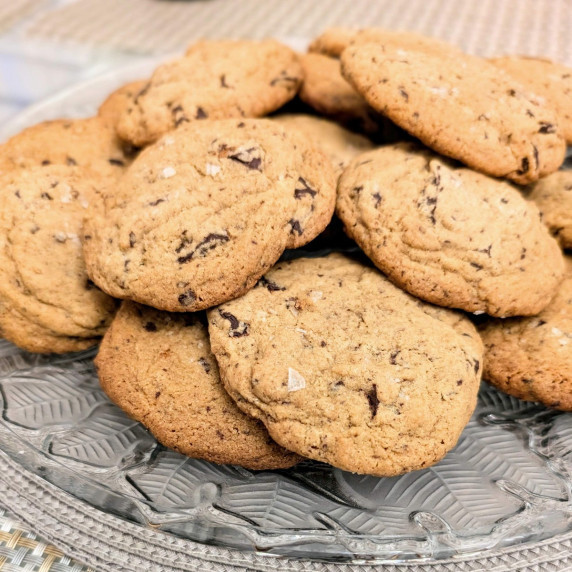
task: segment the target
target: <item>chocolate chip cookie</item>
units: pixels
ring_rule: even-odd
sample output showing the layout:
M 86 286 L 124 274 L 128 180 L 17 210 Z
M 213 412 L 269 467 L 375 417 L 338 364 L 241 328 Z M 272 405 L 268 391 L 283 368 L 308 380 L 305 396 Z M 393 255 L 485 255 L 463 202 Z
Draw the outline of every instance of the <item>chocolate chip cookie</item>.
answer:
M 538 401 L 550 407 L 566 411 L 572 411 L 572 258 L 566 257 L 567 273 L 553 300 L 544 310 L 534 317 L 502 320 L 491 320 L 481 325 L 480 331 L 485 347 L 484 377 L 492 384 L 501 390 L 518 398 L 530 401 Z
M 568 144 L 572 144 L 572 69 L 547 59 L 523 56 L 507 56 L 489 60 L 495 65 L 501 68 L 538 95 L 544 97 L 555 110 L 564 136 Z
M 217 360 L 225 387 L 241 409 L 264 423 L 273 439 L 281 445 L 304 456 L 331 464 L 342 469 L 364 474 L 390 476 L 426 467 L 440 460 L 456 443 L 475 406 L 482 365 L 482 343 L 472 324 L 460 314 L 423 303 L 397 288 L 375 269 L 336 253 L 324 258 L 302 258 L 278 264 L 260 280 L 256 287 L 242 297 L 207 311 L 212 350 Z
M 274 40 L 255 41 L 239 40 L 205 41 L 191 45 L 184 57 L 157 67 L 147 86 L 140 91 L 122 115 L 117 126 L 119 136 L 137 146 L 147 145 L 178 126 L 197 120 L 263 116 L 279 108 L 295 96 L 302 81 L 302 70 L 296 53 L 288 47 Z
M 130 299 L 169 311 L 197 311 L 244 294 L 275 263 L 286 248 L 295 248 L 309 242 L 325 228 L 332 216 L 335 200 L 335 173 L 329 159 L 297 133 L 285 131 L 279 124 L 267 119 L 230 120 L 198 122 L 179 128 L 142 152 L 115 188 L 113 203 L 106 212 L 87 220 L 84 237 L 84 253 L 88 272 L 97 285 L 114 297 Z
M 466 168 L 411 142 L 378 148 L 364 154 L 354 160 L 341 176 L 338 185 L 337 213 L 344 223 L 345 230 L 360 246 L 374 263 L 396 284 L 420 298 L 439 305 L 498 316 L 534 315 L 548 305 L 563 275 L 564 265 L 560 249 L 543 224 L 536 206 L 523 198 L 512 185 Z
M 84 119 L 63 119 L 43 122 L 28 128 L 14 136 L 0 147 L 0 174 L 15 169 L 26 169 L 38 166 L 63 165 L 71 167 L 84 167 L 95 173 L 119 177 L 131 160 L 130 151 L 125 148 L 117 137 L 113 128 L 99 117 Z
M 475 169 L 497 177 L 505 177 L 524 185 L 557 170 L 564 158 L 565 143 L 556 112 L 540 98 L 495 65 L 476 57 L 463 54 L 455 48 L 445 48 L 428 51 L 401 48 L 389 43 L 366 43 L 349 46 L 342 54 L 342 73 L 371 106 L 439 153 L 461 161 Z
M 278 446 L 270 437 L 262 424 L 241 412 L 225 391 L 220 380 L 217 363 L 211 352 L 205 317 L 201 314 L 171 314 L 126 301 L 121 306 L 102 342 L 95 363 L 102 388 L 112 400 L 131 417 L 145 425 L 160 443 L 185 455 L 222 464 L 234 464 L 256 470 L 283 468 L 290 467 L 300 460 L 298 456 Z
M 79 350 L 94 344 L 107 328 L 115 311 L 115 301 L 98 289 L 88 278 L 83 260 L 80 238 L 83 219 L 99 197 L 99 189 L 105 185 L 96 175 L 78 167 L 52 165 L 12 171 L 2 176 L 3 208 L 0 217 L 0 329 L 4 337 L 27 350 L 46 353 Z

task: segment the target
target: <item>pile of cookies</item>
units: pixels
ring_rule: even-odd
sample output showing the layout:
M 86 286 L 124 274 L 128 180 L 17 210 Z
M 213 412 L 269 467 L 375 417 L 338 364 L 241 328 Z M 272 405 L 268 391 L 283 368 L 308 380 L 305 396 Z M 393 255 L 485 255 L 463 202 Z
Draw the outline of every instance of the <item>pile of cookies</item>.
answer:
M 78 351 L 102 341 L 95 361 L 102 388 L 127 414 L 145 424 L 161 443 L 186 455 L 257 470 L 289 467 L 306 457 L 358 473 L 389 477 L 435 464 L 454 446 L 474 410 L 481 376 L 509 394 L 572 411 L 572 262 L 562 251 L 572 247 L 572 171 L 559 170 L 572 137 L 572 70 L 548 61 L 513 57 L 484 61 L 436 39 L 377 29 L 329 29 L 313 41 L 305 55 L 275 41 L 201 41 L 191 46 L 183 57 L 159 66 L 148 79 L 129 84 L 110 95 L 93 118 L 40 123 L 13 137 L 0 148 L 3 201 L 0 234 L 0 329 L 5 338 L 32 352 Z

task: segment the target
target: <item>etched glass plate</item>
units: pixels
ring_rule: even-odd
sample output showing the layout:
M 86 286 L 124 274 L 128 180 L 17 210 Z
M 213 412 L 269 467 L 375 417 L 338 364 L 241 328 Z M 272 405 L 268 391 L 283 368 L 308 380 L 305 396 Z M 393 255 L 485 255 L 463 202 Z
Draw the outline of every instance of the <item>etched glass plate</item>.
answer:
M 92 359 L 96 350 L 62 356 L 40 356 L 24 352 L 0 339 L 0 448 L 28 469 L 76 497 L 120 517 L 197 541 L 274 554 L 336 560 L 371 559 L 394 562 L 416 559 L 425 562 L 461 554 L 481 555 L 495 548 L 541 540 L 572 529 L 572 415 L 513 399 L 484 384 L 480 391 L 478 405 L 456 448 L 434 467 L 395 478 L 376 478 L 352 474 L 309 460 L 290 470 L 257 472 L 190 459 L 161 447 L 142 426 L 126 417 L 99 389 Z M 109 91 L 126 82 L 149 75 L 157 61 L 146 62 L 94 79 L 31 108 L 2 130 L 3 137 L 37 121 L 63 116 L 74 117 L 91 114 Z

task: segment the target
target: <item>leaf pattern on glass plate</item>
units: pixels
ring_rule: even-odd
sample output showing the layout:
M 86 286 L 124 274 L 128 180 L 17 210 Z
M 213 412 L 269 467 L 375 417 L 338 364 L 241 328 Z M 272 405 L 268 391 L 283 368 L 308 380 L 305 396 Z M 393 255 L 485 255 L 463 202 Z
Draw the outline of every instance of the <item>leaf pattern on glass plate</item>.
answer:
M 363 534 L 379 536 L 386 532 L 389 535 L 394 535 L 404 531 L 401 526 L 403 522 L 403 510 L 388 507 L 387 513 L 394 513 L 394 521 L 398 527 L 391 526 L 389 519 L 383 518 L 374 512 L 368 511 L 363 509 L 344 507 L 336 507 L 328 511 L 327 514 L 322 513 L 328 519 L 333 520 L 340 525 L 343 529 L 352 534 Z
M 318 521 L 312 516 L 315 511 L 328 512 L 336 506 L 333 502 L 329 502 L 321 496 L 279 475 L 269 472 L 257 474 L 256 482 L 230 483 L 223 487 L 222 495 L 219 505 L 235 514 L 243 517 L 254 523 L 262 529 L 323 528 L 323 524 Z
M 570 464 L 572 461 L 572 414 L 563 413 L 556 414 L 553 422 L 539 440 L 542 453 L 552 457 L 560 457 L 564 459 Z
M 491 411 L 498 415 L 504 416 L 508 418 L 517 414 L 533 414 L 539 411 L 546 410 L 543 406 L 536 403 L 520 400 L 498 390 L 483 380 L 479 393 L 477 411 L 482 415 Z
M 193 508 L 205 501 L 204 497 L 208 497 L 211 501 L 218 496 L 218 486 L 230 481 L 253 480 L 253 475 L 246 470 L 231 466 L 219 465 L 201 460 L 188 458 L 178 453 L 158 447 L 147 466 L 127 471 L 126 478 L 132 487 L 157 508 L 175 508 L 180 509 Z
M 523 532 L 539 538 L 550 526 L 550 534 L 567 530 L 572 512 L 572 415 L 553 412 L 535 404 L 520 402 L 483 383 L 477 409 L 455 449 L 434 467 L 395 478 L 382 479 L 343 472 L 323 464 L 308 460 L 289 470 L 256 473 L 234 466 L 223 466 L 184 457 L 157 444 L 150 434 L 119 411 L 100 390 L 91 359 L 95 350 L 61 356 L 33 356 L 0 341 L 0 397 L 4 412 L 0 420 L 0 449 L 5 442 L 7 450 L 19 452 L 14 432 L 40 455 L 46 455 L 57 465 L 70 467 L 60 485 L 72 494 L 85 477 L 105 490 L 109 489 L 135 503 L 144 519 L 182 535 L 216 539 L 219 529 L 244 540 L 245 546 L 274 547 L 321 545 L 332 554 L 392 557 L 396 555 L 450 555 L 521 540 Z
M 80 462 L 101 467 L 109 468 L 123 465 L 128 457 L 135 457 L 139 454 L 154 447 L 156 442 L 141 424 L 129 418 L 117 407 L 110 403 L 104 403 L 95 410 L 92 416 L 81 425 L 63 433 L 56 433 L 49 444 L 49 452 L 55 456 L 68 458 Z
M 395 519 L 399 512 L 392 511 L 387 526 L 402 531 L 409 530 L 408 519 L 411 513 L 419 511 L 431 512 L 441 515 L 453 529 L 460 530 L 464 529 L 491 528 L 499 519 L 506 518 L 520 509 L 522 502 L 500 490 L 495 484 L 498 479 L 511 480 L 534 493 L 561 498 L 562 486 L 556 476 L 549 472 L 538 456 L 522 447 L 516 435 L 497 426 L 483 426 L 473 419 L 466 428 L 456 448 L 440 462 L 431 468 L 397 477 L 380 479 L 337 471 L 336 475 L 341 488 L 347 496 L 376 513 L 382 518 L 389 507 L 403 508 L 400 521 Z
M 3 416 L 6 421 L 30 429 L 39 429 L 52 425 L 77 423 L 89 416 L 98 404 L 108 400 L 99 387 L 91 369 L 78 370 L 53 368 L 36 368 L 28 373 L 13 375 L 0 381 L 0 390 L 4 406 Z

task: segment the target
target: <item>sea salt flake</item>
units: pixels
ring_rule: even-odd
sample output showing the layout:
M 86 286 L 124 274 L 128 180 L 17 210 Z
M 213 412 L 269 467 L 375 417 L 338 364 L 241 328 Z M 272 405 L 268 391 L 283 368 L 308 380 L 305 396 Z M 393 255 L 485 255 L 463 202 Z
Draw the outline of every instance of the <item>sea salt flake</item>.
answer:
M 474 311 L 473 314 L 476 315 L 481 315 L 485 313 L 484 311 Z
M 441 96 L 444 97 L 448 95 L 448 89 L 445 87 L 431 87 L 430 86 L 429 91 L 433 93 Z
M 171 178 L 172 177 L 176 174 L 176 170 L 172 167 L 168 166 L 163 169 L 160 174 L 160 178 L 165 179 Z
M 292 368 L 288 368 L 288 392 L 292 392 L 300 390 L 306 388 L 306 382 L 303 376 L 299 372 Z
M 207 163 L 206 166 L 206 174 L 209 176 L 215 176 L 221 171 L 221 167 L 218 165 L 211 163 Z
M 310 291 L 309 296 L 310 297 L 312 301 L 316 302 L 323 298 L 323 293 L 320 291 Z
M 301 328 L 295 328 L 295 331 L 299 333 L 306 334 L 307 332 L 307 331 Z
M 552 334 L 556 336 L 560 336 L 562 335 L 562 331 L 559 329 L 555 327 L 553 327 L 551 331 L 552 331 Z

